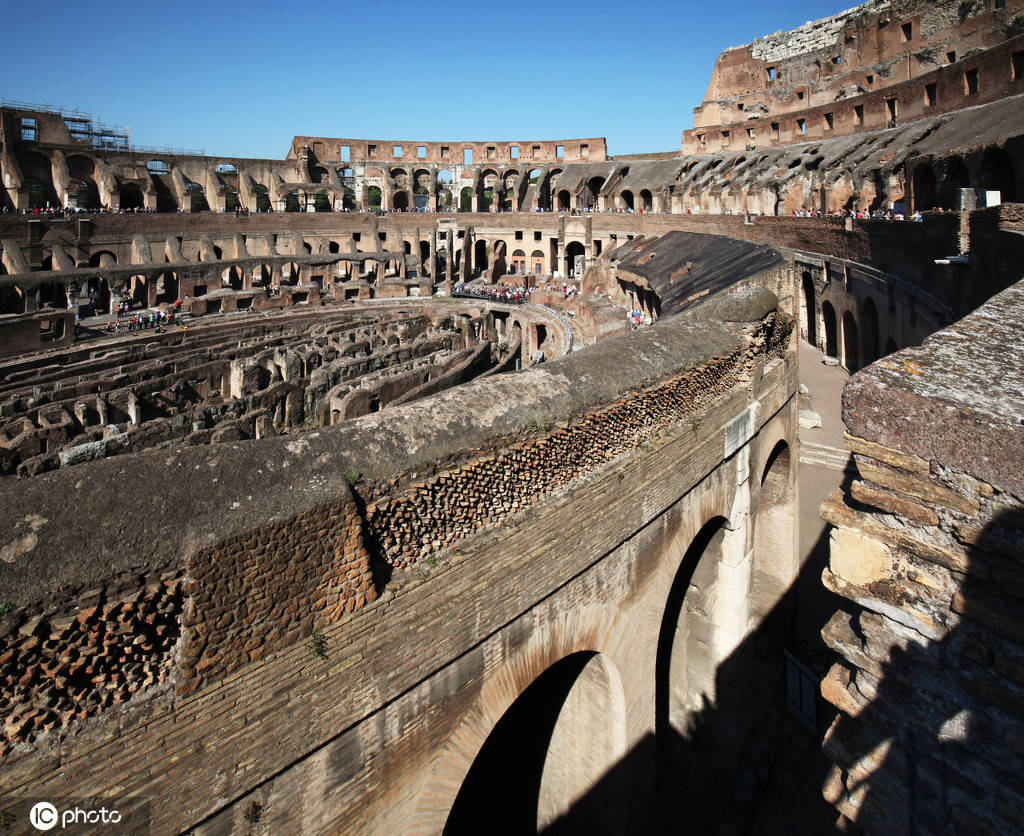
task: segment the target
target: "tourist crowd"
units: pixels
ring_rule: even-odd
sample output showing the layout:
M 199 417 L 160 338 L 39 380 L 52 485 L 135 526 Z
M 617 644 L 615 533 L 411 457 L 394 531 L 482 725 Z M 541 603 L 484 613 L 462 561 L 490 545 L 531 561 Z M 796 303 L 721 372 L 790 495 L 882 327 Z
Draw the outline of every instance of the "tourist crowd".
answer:
M 463 282 L 459 282 L 455 287 L 452 293 L 453 297 L 463 297 L 487 299 L 491 301 L 515 304 L 521 304 L 530 300 L 530 290 L 521 287 L 500 285 L 496 286 L 484 285 L 467 285 Z

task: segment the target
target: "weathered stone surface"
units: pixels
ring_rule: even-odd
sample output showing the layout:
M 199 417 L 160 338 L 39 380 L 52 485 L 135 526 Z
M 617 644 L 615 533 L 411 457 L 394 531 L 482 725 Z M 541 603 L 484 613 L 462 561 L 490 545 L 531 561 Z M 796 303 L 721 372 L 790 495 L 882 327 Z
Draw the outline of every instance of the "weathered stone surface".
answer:
M 905 517 L 915 522 L 925 525 L 938 525 L 938 517 L 932 510 L 920 504 L 868 486 L 863 482 L 858 480 L 853 482 L 850 488 L 851 496 L 859 502 L 893 514 L 899 516 Z
M 928 461 L 916 456 L 907 455 L 844 432 L 844 439 L 851 452 L 861 454 L 866 457 L 880 461 L 891 466 L 903 469 L 909 472 L 926 476 L 930 473 Z
M 975 516 L 979 509 L 978 503 L 938 484 L 926 477 L 907 475 L 896 469 L 876 463 L 872 460 L 858 454 L 855 459 L 859 471 L 864 479 L 895 491 L 949 508 L 965 515 Z

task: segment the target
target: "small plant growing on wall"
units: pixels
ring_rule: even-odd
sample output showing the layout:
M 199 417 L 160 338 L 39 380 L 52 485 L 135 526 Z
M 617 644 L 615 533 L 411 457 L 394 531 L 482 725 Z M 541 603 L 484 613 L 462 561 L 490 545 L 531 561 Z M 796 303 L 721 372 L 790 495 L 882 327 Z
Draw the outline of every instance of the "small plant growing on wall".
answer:
M 327 655 L 327 642 L 325 634 L 318 628 L 314 627 L 306 644 L 307 649 L 314 658 L 321 659 L 325 659 Z
M 243 818 L 246 823 L 253 826 L 260 824 L 261 818 L 263 811 L 263 806 L 259 803 L 255 801 L 251 801 L 243 814 Z
M 0 604 L 0 616 L 6 615 L 15 609 L 14 605 L 9 601 L 2 601 Z
M 359 471 L 355 469 L 349 469 L 345 474 L 349 484 L 354 486 L 359 480 L 361 475 Z

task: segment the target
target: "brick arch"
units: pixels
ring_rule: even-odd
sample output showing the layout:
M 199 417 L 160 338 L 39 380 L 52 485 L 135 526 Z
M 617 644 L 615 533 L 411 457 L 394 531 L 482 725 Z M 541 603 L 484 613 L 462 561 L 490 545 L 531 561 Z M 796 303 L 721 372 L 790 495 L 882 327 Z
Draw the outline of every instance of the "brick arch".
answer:
M 626 753 L 625 702 L 622 682 L 612 656 L 604 651 L 612 645 L 613 620 L 603 607 L 583 607 L 536 626 L 524 646 L 495 671 L 484 674 L 485 680 L 478 696 L 435 759 L 424 786 L 401 832 L 442 833 L 456 799 L 478 755 L 499 722 L 533 683 L 559 662 L 575 654 L 589 653 L 600 659 L 614 674 L 616 692 L 614 702 L 622 716 L 616 718 L 615 751 L 610 754 L 620 757 Z

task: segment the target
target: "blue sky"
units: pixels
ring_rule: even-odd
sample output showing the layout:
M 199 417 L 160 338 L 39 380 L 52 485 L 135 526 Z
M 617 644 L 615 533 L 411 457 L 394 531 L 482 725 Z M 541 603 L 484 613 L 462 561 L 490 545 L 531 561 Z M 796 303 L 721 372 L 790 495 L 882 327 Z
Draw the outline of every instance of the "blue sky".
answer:
M 134 143 L 204 149 L 212 155 L 283 158 L 294 134 L 411 140 L 521 140 L 605 136 L 611 155 L 678 149 L 681 130 L 692 126 L 692 108 L 702 100 L 715 58 L 723 49 L 851 7 L 850 2 L 736 0 L 730 3 L 631 2 L 557 0 L 506 2 L 371 0 L 327 3 L 197 2 L 156 3 L 109 0 L 90 6 L 64 0 L 9 4 L 4 11 L 4 55 L 0 78 L 0 98 L 85 109 L 104 122 L 130 126 Z

